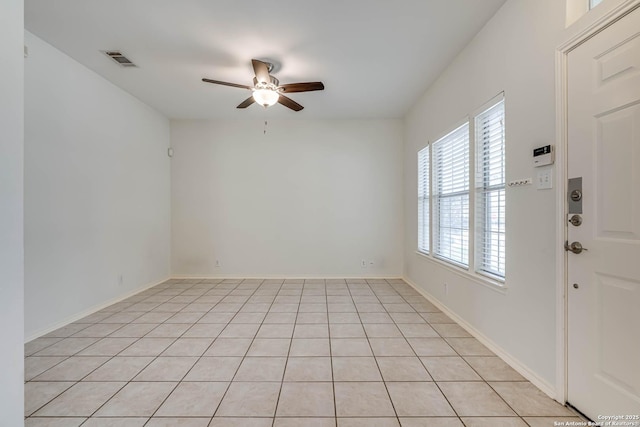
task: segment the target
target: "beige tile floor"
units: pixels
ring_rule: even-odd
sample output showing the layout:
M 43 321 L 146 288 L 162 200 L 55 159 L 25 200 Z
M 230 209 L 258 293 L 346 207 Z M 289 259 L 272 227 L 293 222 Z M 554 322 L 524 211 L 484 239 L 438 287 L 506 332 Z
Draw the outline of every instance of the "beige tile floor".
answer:
M 472 427 L 551 426 L 556 421 L 579 420 L 574 413 L 552 401 L 402 280 L 271 280 L 184 280 L 172 279 L 28 343 L 25 347 L 26 392 L 25 407 L 26 426 L 93 426 L 278 427 L 299 426 L 320 427 L 395 426 Z

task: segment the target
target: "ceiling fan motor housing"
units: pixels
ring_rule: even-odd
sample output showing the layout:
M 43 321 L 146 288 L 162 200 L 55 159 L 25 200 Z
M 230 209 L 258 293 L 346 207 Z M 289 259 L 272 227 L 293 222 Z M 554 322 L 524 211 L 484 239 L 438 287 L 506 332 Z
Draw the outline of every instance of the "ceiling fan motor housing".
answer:
M 258 88 L 260 84 L 261 85 L 265 88 L 270 88 L 274 90 L 278 88 L 279 86 L 279 80 L 276 78 L 270 75 L 269 78 L 270 78 L 270 82 L 266 83 L 268 82 L 263 83 L 258 81 L 256 77 L 253 78 L 253 82 L 255 87 Z

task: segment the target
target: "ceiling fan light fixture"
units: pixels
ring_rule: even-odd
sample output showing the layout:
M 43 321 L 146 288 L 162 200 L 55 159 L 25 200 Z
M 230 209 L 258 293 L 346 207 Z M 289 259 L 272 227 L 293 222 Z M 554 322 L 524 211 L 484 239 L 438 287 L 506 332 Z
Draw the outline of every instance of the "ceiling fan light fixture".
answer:
M 253 91 L 253 97 L 258 104 L 266 107 L 274 105 L 278 100 L 280 95 L 277 91 L 269 88 L 258 88 Z
M 304 109 L 304 107 L 284 94 L 285 93 L 307 92 L 312 91 L 324 90 L 324 84 L 321 82 L 311 82 L 291 83 L 280 86 L 279 80 L 269 74 L 273 67 L 270 63 L 254 59 L 251 60 L 254 71 L 253 87 L 246 85 L 203 78 L 204 82 L 250 90 L 252 91 L 252 95 L 240 103 L 236 108 L 240 109 L 244 109 L 255 103 L 259 104 L 266 108 L 277 103 L 296 112 Z

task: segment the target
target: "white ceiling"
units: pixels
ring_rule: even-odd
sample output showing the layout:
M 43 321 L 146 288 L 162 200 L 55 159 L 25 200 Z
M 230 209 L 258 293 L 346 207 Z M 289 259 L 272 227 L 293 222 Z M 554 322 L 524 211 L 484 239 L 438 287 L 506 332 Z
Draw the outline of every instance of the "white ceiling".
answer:
M 291 117 L 306 118 L 401 118 L 441 72 L 494 14 L 506 0 L 330 0 L 324 1 L 290 0 L 25 0 L 25 28 L 169 117 L 185 119 Z M 266 111 L 255 104 L 243 111 L 234 107 L 251 94 L 246 90 L 203 83 L 202 77 L 250 85 L 253 77 L 250 58 L 271 60 L 278 67 L 271 73 L 283 83 L 323 81 L 326 88 L 323 92 L 296 93 L 289 96 L 306 107 L 297 114 L 277 104 Z M 122 50 L 139 68 L 122 68 L 102 54 L 100 50 Z

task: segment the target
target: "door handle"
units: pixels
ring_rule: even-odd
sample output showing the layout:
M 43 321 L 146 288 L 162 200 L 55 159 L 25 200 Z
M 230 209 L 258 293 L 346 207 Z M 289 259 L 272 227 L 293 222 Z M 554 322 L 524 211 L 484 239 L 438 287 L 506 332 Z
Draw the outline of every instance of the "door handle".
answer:
M 583 252 L 583 251 L 587 251 L 587 249 L 583 247 L 581 243 L 576 241 L 570 244 L 566 240 L 564 247 L 566 251 L 569 251 L 575 254 L 579 254 Z

